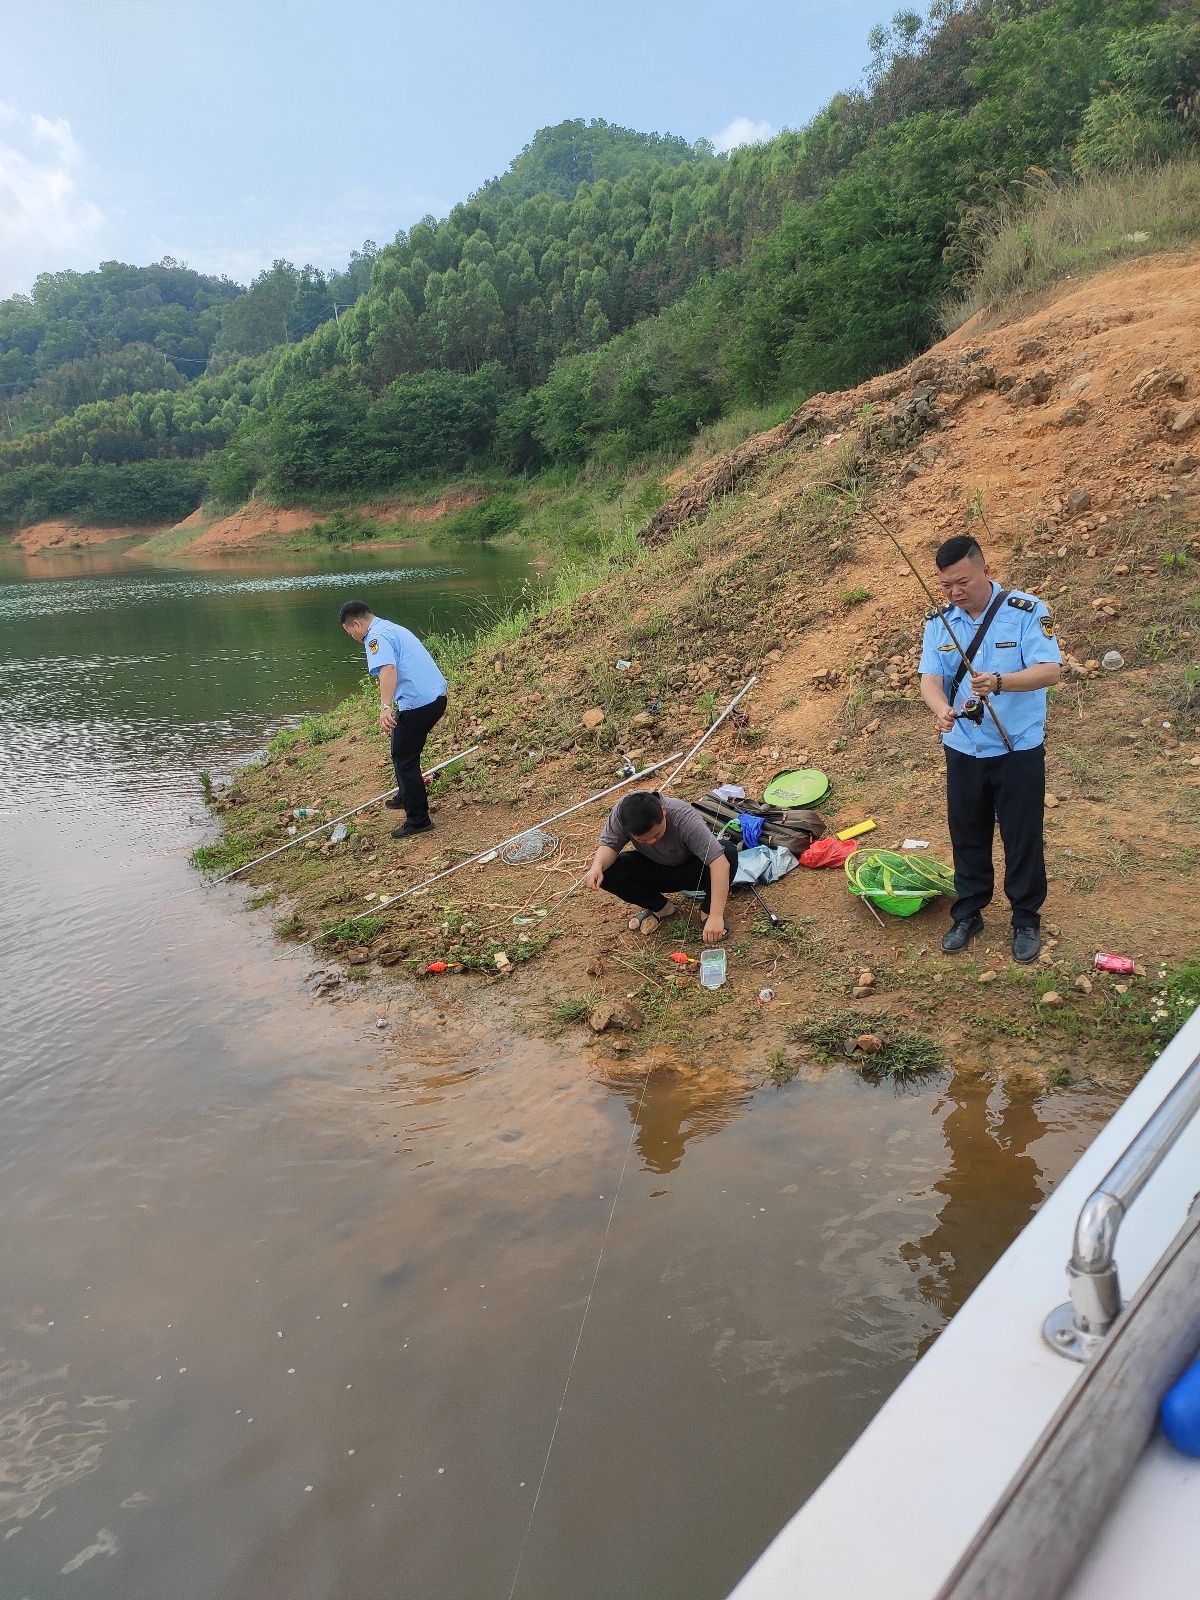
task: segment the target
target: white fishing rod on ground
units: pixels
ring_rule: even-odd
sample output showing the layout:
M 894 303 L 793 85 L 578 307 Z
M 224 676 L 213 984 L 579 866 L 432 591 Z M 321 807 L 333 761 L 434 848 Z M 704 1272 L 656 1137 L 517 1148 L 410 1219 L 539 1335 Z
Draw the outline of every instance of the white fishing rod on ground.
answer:
M 674 780 L 695 755 L 706 741 L 733 710 L 741 699 L 756 682 L 756 676 L 752 676 L 727 707 L 683 758 L 657 791 L 660 795 Z M 578 878 L 558 899 L 548 910 L 547 916 L 552 915 L 578 888 L 584 881 L 586 873 Z M 767 915 L 777 921 L 769 910 Z
M 678 756 L 678 751 L 673 756 L 627 776 L 617 783 L 541 821 L 457 864 L 393 896 L 388 897 L 386 904 L 390 905 L 452 875 L 470 865 L 480 863 L 516 841 L 586 807 L 668 764 Z
M 756 674 L 752 676 L 721 714 L 706 731 L 659 788 L 659 794 L 670 786 L 678 775 L 691 761 L 703 745 L 732 712 L 743 697 L 756 682 Z
M 220 884 L 253 867 L 258 865 L 330 828 L 368 808 L 398 793 L 398 787 L 394 787 L 338 816 L 311 829 L 273 850 L 207 882 L 208 886 Z M 444 760 L 421 774 L 426 781 L 445 768 L 467 757 L 480 748 L 476 745 Z

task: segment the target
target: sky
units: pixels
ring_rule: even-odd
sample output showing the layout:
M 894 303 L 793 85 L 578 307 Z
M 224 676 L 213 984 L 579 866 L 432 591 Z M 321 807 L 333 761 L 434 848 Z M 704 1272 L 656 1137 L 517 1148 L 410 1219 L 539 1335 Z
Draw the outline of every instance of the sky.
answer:
M 336 269 L 369 237 L 382 245 L 428 212 L 439 217 L 506 166 L 540 127 L 579 116 L 733 147 L 805 123 L 835 92 L 858 83 L 868 59 L 867 32 L 897 9 L 893 0 L 375 0 L 0 0 L 0 296 L 28 292 L 38 272 L 93 268 L 104 258 L 143 264 L 168 256 L 245 283 L 279 257 Z

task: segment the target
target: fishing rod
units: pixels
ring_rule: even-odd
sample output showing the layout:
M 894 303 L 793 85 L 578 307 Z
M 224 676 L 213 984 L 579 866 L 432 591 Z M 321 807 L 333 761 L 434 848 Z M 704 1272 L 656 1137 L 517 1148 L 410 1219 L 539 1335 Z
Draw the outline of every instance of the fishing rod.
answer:
M 516 841 L 586 807 L 668 764 L 678 756 L 677 752 L 672 756 L 623 778 L 617 783 L 541 821 L 457 864 L 389 898 L 386 904 L 391 905 L 452 875 L 470 865 L 480 863 Z
M 898 539 L 887 525 L 870 507 L 864 504 L 861 508 L 876 522 L 900 554 L 917 580 L 936 614 L 944 626 L 968 673 L 972 670 L 971 664 L 944 612 L 944 608 L 939 605 L 921 574 Z M 1009 752 L 1013 753 L 1014 748 L 996 712 L 989 696 L 983 695 L 979 700 L 990 715 L 1003 742 Z
M 687 766 L 707 740 L 730 714 L 742 698 L 756 682 L 756 674 L 752 676 L 720 715 L 686 755 L 659 788 L 659 794 L 670 786 L 681 771 Z
M 208 881 L 210 886 L 222 883 L 247 870 L 309 839 L 389 797 L 398 793 L 398 787 L 393 787 L 380 795 L 360 804 L 343 814 L 313 828 L 271 851 L 216 878 Z M 426 781 L 445 768 L 465 758 L 480 748 L 476 745 L 444 760 L 422 774 Z

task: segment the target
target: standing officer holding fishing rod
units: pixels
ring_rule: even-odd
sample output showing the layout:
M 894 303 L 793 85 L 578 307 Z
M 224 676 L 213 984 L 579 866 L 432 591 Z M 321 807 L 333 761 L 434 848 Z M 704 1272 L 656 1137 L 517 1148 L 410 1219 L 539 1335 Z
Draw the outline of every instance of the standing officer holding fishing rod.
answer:
M 961 952 L 984 927 L 982 913 L 994 893 L 993 836 L 998 823 L 1005 856 L 1004 889 L 1012 910 L 1012 954 L 1017 963 L 1029 964 L 1040 954 L 1040 910 L 1047 892 L 1044 844 L 1046 690 L 1060 680 L 1061 656 L 1049 610 L 1040 599 L 995 583 L 978 541 L 963 534 L 943 542 L 934 557 L 946 605 L 934 607 L 927 617 L 919 666 L 922 698 L 932 713 L 946 752 L 948 824 L 953 848 L 956 898 L 951 910 L 952 924 L 940 943 L 944 953 Z M 969 696 L 957 699 L 969 674 Z

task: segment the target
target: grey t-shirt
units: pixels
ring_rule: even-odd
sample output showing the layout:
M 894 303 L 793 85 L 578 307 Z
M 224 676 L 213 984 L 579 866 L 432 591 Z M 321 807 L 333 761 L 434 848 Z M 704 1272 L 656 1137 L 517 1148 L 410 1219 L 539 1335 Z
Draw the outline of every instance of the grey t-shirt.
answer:
M 635 849 L 649 859 L 663 865 L 676 866 L 695 856 L 707 865 L 721 857 L 725 852 L 698 812 L 689 803 L 667 796 L 662 798 L 666 823 L 666 832 L 658 842 L 650 844 L 633 839 L 618 820 L 619 804 L 610 814 L 600 835 L 600 844 L 619 853 L 627 843 L 633 843 Z

